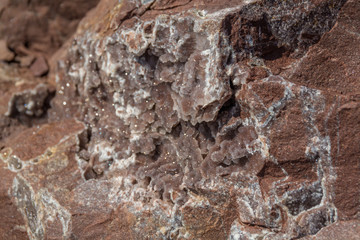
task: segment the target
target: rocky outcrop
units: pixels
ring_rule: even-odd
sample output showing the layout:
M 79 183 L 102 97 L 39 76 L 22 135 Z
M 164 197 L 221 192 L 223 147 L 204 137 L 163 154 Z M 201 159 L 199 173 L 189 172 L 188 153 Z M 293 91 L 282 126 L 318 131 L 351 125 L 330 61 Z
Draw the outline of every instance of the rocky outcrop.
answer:
M 103 0 L 83 18 L 72 37 L 72 28 L 65 34 L 69 39 L 57 52 L 50 43 L 44 62 L 38 57 L 29 68 L 29 74 L 16 70 L 22 67 L 20 62 L 10 60 L 1 66 L 0 130 L 1 168 L 0 211 L 10 217 L 0 221 L 2 238 L 14 236 L 18 239 L 337 239 L 355 239 L 359 232 L 360 173 L 359 158 L 359 94 L 360 58 L 359 51 L 360 4 L 354 0 L 286 1 L 226 1 L 129 0 L 117 1 Z M 79 1 L 86 8 L 74 7 L 77 20 L 95 4 Z M 63 16 L 60 8 L 50 16 Z M 16 47 L 8 50 L 17 57 Z M 17 41 L 8 40 L 9 46 Z

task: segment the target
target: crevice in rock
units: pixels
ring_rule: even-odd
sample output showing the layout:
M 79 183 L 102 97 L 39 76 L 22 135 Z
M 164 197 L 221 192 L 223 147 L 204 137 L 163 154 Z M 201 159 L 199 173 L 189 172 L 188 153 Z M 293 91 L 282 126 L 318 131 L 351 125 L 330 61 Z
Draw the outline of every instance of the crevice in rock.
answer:
M 154 162 L 158 160 L 161 155 L 162 151 L 161 148 L 161 144 L 159 143 L 157 144 L 155 144 L 155 150 L 153 152 L 151 158 L 153 162 L 154 160 Z
M 187 2 L 185 3 L 180 4 L 176 4 L 172 6 L 166 6 L 166 5 L 161 7 L 157 7 L 159 5 L 155 5 L 157 6 L 153 8 L 150 9 L 155 10 L 162 10 L 162 11 L 166 10 L 170 10 L 185 6 L 192 2 L 192 0 L 187 0 Z M 155 0 L 154 3 L 156 2 Z
M 262 229 L 268 229 L 272 230 L 272 229 L 265 225 L 261 224 L 254 223 L 240 222 L 243 224 L 250 227 L 254 227 Z
M 80 152 L 84 150 L 87 151 L 88 149 L 88 144 L 91 140 L 92 136 L 91 128 L 89 127 L 81 133 L 78 137 L 79 141 L 79 150 Z
M 270 48 L 268 52 L 262 54 L 261 57 L 262 58 L 270 61 L 278 59 L 284 56 L 284 55 L 287 51 L 285 47 L 283 46 L 281 47 L 275 47 L 271 49 Z
M 182 127 L 181 123 L 179 123 L 173 127 L 171 132 L 170 135 L 171 135 L 175 138 L 179 138 L 182 131 Z
M 211 125 L 211 123 L 203 122 L 201 123 L 199 123 L 195 128 L 208 140 L 209 140 L 214 143 L 215 141 L 215 136 L 213 136 L 212 131 L 209 125 Z
M 307 188 L 301 188 L 297 190 L 289 192 L 287 197 L 284 202 L 284 205 L 288 208 L 290 213 L 295 216 L 299 214 L 301 212 L 316 206 L 319 205 L 322 199 L 323 195 L 323 190 L 320 182 L 319 182 Z
M 217 164 L 217 170 L 219 175 L 224 178 L 230 176 L 232 172 L 234 172 L 238 171 L 243 167 L 246 165 L 249 160 L 247 156 L 246 156 L 244 157 L 243 157 L 235 159 L 226 159 L 223 161 Z
M 136 58 L 136 61 L 143 66 L 149 69 L 150 70 L 155 70 L 156 67 L 159 60 L 159 57 L 156 56 L 152 54 L 151 53 L 149 49 L 147 50 L 146 50 L 144 54 L 139 57 Z
M 87 168 L 84 173 L 84 176 L 85 180 L 89 180 L 98 178 L 98 174 L 94 171 L 92 167 L 87 167 Z
M 146 188 L 147 187 L 150 185 L 150 184 L 152 180 L 153 179 L 149 176 L 145 176 L 143 180 Z
M 240 106 L 238 102 L 236 100 L 234 95 L 232 95 L 230 99 L 224 103 L 222 107 L 220 109 L 217 116 L 217 119 L 215 120 L 218 126 L 218 131 L 219 131 L 228 123 L 231 118 L 236 118 L 240 116 Z

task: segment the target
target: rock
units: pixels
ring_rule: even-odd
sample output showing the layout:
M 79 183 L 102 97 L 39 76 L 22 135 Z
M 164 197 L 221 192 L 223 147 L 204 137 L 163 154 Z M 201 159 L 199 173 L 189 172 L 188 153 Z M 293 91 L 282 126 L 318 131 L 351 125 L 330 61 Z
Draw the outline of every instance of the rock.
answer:
M 8 49 L 7 44 L 5 40 L 0 40 L 0 60 L 5 61 L 10 61 L 14 59 L 15 55 L 13 52 Z
M 49 70 L 49 68 L 48 64 L 46 60 L 43 56 L 39 56 L 41 57 L 37 57 L 36 59 L 31 65 L 30 69 L 35 77 L 39 77 L 43 76 L 47 74 Z
M 6 40 L 17 55 L 21 55 L 21 49 L 18 48 L 24 46 L 30 51 L 50 57 L 75 31 L 78 23 L 85 14 L 99 2 L 99 0 L 81 1 L 83 0 L 57 0 L 49 2 L 44 2 L 38 1 L 32 2 L 22 1 L 15 4 L 11 1 L 6 0 L 0 2 L 0 12 L 2 12 L 0 19 L 1 24 L 0 29 L 0 39 Z
M 353 220 L 349 221 L 340 221 L 324 228 L 319 231 L 314 237 L 307 237 L 301 238 L 302 240 L 313 239 L 319 240 L 334 239 L 345 239 L 354 240 L 358 239 L 358 234 L 360 230 L 360 224 L 359 220 Z
M 27 55 L 29 56 L 19 57 L 20 66 L 23 67 L 27 67 L 31 66 L 35 59 L 35 57 L 31 55 Z
M 20 89 L 23 91 L 16 92 L 9 100 L 8 107 L 8 111 L 4 114 L 7 116 L 25 115 L 39 117 L 43 115 L 46 110 L 46 106 L 49 102 L 53 93 L 51 86 L 41 83 L 33 88 L 27 89 Z
M 3 237 L 10 232 L 22 239 L 247 239 L 356 239 L 359 234 L 359 196 L 359 122 L 360 86 L 356 78 L 360 75 L 357 30 L 360 5 L 356 0 L 282 1 L 259 0 L 255 1 L 211 0 L 177 1 L 103 0 L 80 23 L 75 34 L 50 58 L 58 63 L 50 70 L 44 57 L 38 57 L 30 67 L 36 77 L 49 74 L 43 78 L 8 77 L 10 70 L 0 65 L 6 74 L 0 74 L 0 130 L 0 166 L 4 182 L 0 188 L 0 212 L 8 208 L 15 218 L 10 221 L 0 221 Z M 37 10 L 42 19 L 56 15 L 48 6 Z M 40 47 L 33 42 L 27 48 L 47 49 L 52 47 L 45 44 Z M 57 85 L 55 96 L 52 83 Z

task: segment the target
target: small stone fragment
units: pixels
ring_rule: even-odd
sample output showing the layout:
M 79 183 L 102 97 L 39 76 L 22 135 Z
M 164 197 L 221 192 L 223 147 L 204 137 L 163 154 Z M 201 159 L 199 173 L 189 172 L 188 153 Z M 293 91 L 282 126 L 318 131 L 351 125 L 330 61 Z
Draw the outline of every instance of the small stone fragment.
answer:
M 36 58 L 32 55 L 26 55 L 28 56 L 20 57 L 18 58 L 21 67 L 27 67 L 31 66 L 35 59 Z
M 2 39 L 0 39 L 0 60 L 3 61 L 10 61 L 14 59 L 15 55 L 13 52 L 8 49 L 6 41 Z
M 44 56 L 38 56 L 34 62 L 32 64 L 30 68 L 30 69 L 35 77 L 40 77 L 47 74 L 49 70 L 49 67 L 47 62 Z

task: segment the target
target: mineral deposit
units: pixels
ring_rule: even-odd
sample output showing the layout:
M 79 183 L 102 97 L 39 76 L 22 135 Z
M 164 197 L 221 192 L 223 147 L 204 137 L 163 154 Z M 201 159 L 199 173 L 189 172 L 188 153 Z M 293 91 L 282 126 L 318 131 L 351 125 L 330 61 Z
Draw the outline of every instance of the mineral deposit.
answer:
M 0 239 L 202 239 L 207 240 L 360 239 L 360 2 L 356 0 L 105 0 L 6 1 L 0 2 L 0 143 Z

